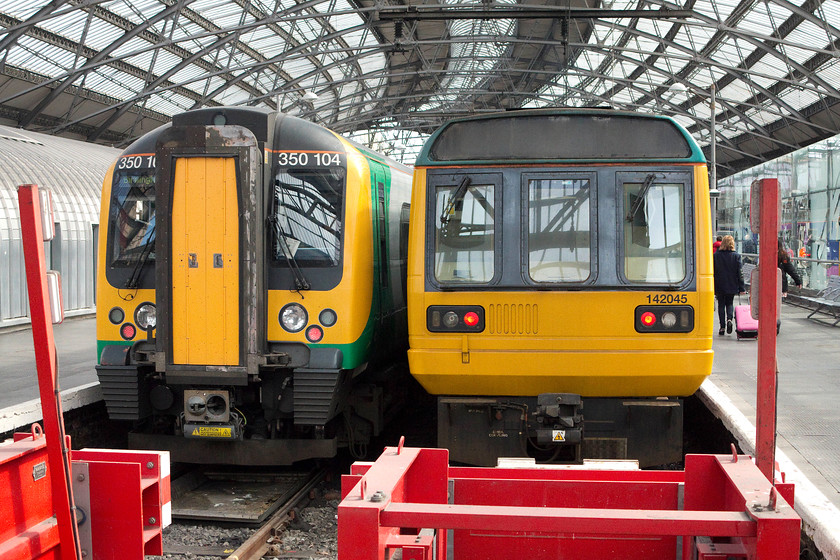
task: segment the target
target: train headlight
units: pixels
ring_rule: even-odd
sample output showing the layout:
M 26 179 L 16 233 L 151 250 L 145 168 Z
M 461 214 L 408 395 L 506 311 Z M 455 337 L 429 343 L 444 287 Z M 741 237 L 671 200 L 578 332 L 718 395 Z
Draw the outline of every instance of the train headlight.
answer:
M 337 318 L 336 312 L 333 310 L 328 308 L 323 310 L 319 315 L 319 321 L 323 326 L 328 327 L 335 325 Z
M 137 308 L 135 312 L 135 322 L 142 330 L 147 331 L 154 329 L 156 326 L 156 308 L 154 304 L 150 303 L 144 303 Z
M 446 327 L 451 328 L 455 327 L 458 323 L 458 315 L 452 311 L 448 311 L 443 316 L 443 325 Z
M 485 327 L 484 310 L 481 306 L 473 305 L 453 305 L 447 306 L 436 305 L 427 307 L 427 328 L 430 332 L 445 333 L 478 333 L 483 332 Z
M 305 309 L 300 304 L 292 303 L 283 307 L 280 312 L 279 319 L 281 325 L 286 331 L 294 333 L 299 332 L 305 327 L 308 321 L 308 315 Z
M 669 311 L 662 314 L 661 321 L 662 319 L 662 325 L 667 328 L 673 328 L 677 322 L 677 318 L 675 313 Z

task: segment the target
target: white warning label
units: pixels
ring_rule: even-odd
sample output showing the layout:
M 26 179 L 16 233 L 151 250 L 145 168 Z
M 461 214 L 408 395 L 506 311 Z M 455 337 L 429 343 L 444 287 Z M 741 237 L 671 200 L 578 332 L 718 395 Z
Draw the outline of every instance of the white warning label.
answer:
M 552 438 L 553 442 L 563 442 L 566 440 L 565 435 L 565 430 L 552 430 Z

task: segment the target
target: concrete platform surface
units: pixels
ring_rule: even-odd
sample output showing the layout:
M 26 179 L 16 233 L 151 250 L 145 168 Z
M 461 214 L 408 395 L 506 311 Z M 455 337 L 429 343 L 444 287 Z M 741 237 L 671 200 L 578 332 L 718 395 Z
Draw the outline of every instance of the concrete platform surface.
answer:
M 0 409 L 17 405 L 39 397 L 33 340 L 31 328 L 25 326 L 0 333 Z M 64 391 L 98 381 L 94 367 L 96 360 L 96 340 L 95 317 L 67 318 L 62 324 L 54 326 L 55 343 L 58 355 L 59 373 L 59 387 Z

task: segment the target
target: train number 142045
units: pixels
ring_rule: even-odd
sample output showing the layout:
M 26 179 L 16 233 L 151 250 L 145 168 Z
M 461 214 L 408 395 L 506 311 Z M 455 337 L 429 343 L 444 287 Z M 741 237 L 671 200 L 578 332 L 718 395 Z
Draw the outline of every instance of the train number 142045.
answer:
M 689 302 L 686 294 L 672 294 L 663 294 L 647 295 L 647 303 L 670 304 L 685 304 Z

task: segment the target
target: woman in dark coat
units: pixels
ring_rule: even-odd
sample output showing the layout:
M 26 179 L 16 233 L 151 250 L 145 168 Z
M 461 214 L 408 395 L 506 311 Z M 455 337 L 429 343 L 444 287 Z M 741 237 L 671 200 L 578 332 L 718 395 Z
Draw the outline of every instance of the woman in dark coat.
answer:
M 782 286 L 783 298 L 788 293 L 788 274 L 794 281 L 795 285 L 800 289 L 803 281 L 796 271 L 784 246 L 782 239 L 778 239 L 778 267 L 782 272 Z
M 741 257 L 734 249 L 734 239 L 730 234 L 724 237 L 720 247 L 713 255 L 714 267 L 715 294 L 718 301 L 718 312 L 720 324 L 719 335 L 732 332 L 732 321 L 734 317 L 734 296 L 746 292 L 741 267 Z

